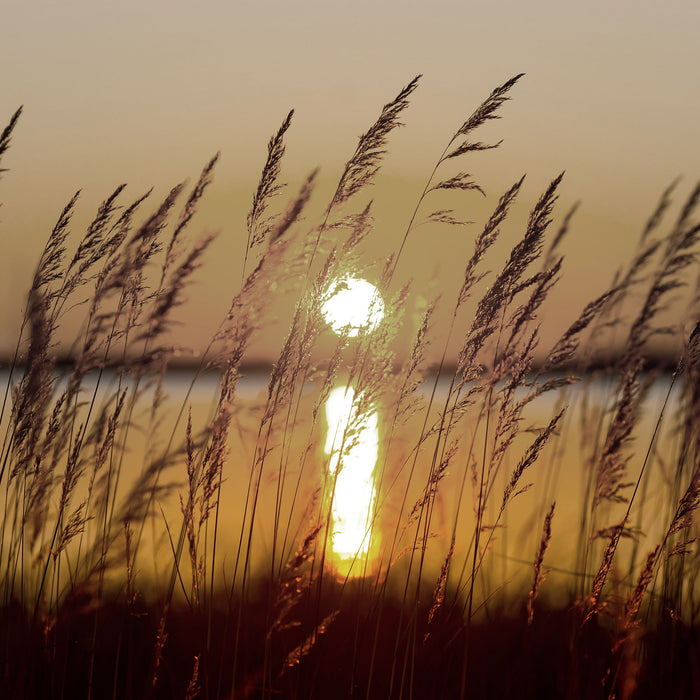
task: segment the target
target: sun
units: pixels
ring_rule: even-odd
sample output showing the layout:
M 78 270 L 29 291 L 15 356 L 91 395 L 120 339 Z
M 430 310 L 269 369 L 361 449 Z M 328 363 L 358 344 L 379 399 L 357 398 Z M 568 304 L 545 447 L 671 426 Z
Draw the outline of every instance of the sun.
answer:
M 336 333 L 340 333 L 346 330 L 349 337 L 355 337 L 363 330 L 371 331 L 380 323 L 384 315 L 384 303 L 376 287 L 366 280 L 353 277 L 345 277 L 333 283 L 328 290 L 328 297 L 322 306 L 322 312 L 326 320 Z

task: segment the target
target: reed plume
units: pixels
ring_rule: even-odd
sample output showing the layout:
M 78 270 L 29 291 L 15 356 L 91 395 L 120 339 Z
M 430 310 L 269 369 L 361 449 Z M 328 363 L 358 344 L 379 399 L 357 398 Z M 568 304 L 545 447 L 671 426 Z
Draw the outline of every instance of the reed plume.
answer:
M 379 117 L 369 130 L 361 136 L 354 154 L 345 166 L 335 193 L 329 207 L 334 207 L 345 202 L 363 188 L 372 183 L 380 167 L 381 160 L 386 152 L 387 137 L 392 130 L 401 125 L 399 121 L 401 114 L 408 106 L 410 97 L 417 87 L 421 76 L 419 75 L 403 88 L 395 98 L 384 106 Z
M 552 504 L 544 520 L 542 535 L 535 558 L 534 573 L 534 580 L 528 596 L 527 607 L 527 617 L 528 625 L 532 625 L 534 618 L 534 602 L 537 596 L 539 589 L 545 578 L 545 574 L 542 569 L 543 560 L 550 543 L 552 531 L 551 530 L 551 525 L 554 513 L 555 503 Z
M 682 663 L 697 652 L 698 587 L 697 512 L 700 502 L 697 289 L 689 291 L 687 338 L 653 431 L 644 423 L 659 375 L 647 376 L 655 340 L 663 334 L 680 340 L 666 313 L 697 264 L 699 184 L 691 192 L 662 237 L 677 182 L 667 188 L 644 226 L 631 260 L 543 353 L 555 285 L 568 274 L 563 253 L 578 203 L 554 220 L 563 174 L 552 179 L 529 213 L 519 236 L 492 274 L 485 271 L 523 187 L 522 177 L 505 190 L 478 225 L 442 203 L 422 211 L 434 198 L 487 197 L 476 171 L 454 160 L 501 145 L 476 140 L 476 130 L 498 117 L 522 73 L 495 88 L 452 134 L 412 208 L 400 245 L 380 261 L 368 261 L 376 204 L 365 199 L 421 78 L 408 82 L 361 137 L 318 221 L 311 218 L 309 205 L 321 177 L 315 169 L 287 194 L 281 176 L 293 110 L 268 142 L 267 157 L 244 222 L 243 279 L 232 291 L 228 311 L 208 342 L 178 407 L 167 396 L 176 349 L 169 334 L 215 235 L 189 233 L 221 156 L 209 158 L 191 189 L 178 183 L 138 220 L 150 191 L 123 204 L 124 184 L 109 192 L 75 244 L 71 243 L 79 191 L 64 206 L 43 249 L 31 285 L 3 405 L 0 480 L 5 488 L 0 537 L 0 678 L 7 693 L 25 697 L 174 695 L 183 697 L 349 695 L 401 697 L 562 694 L 583 695 L 641 693 L 648 687 L 698 689 Z M 410 284 L 394 278 L 406 239 L 419 225 L 418 213 L 432 230 L 443 224 L 474 241 L 451 301 L 443 294 L 423 304 L 411 339 L 400 332 L 412 300 Z M 372 501 L 358 531 L 358 553 L 344 560 L 336 550 L 334 508 L 370 417 L 377 418 L 379 457 L 371 475 Z M 385 308 L 382 323 L 328 333 L 323 304 L 357 274 L 376 281 Z M 251 402 L 241 390 L 255 334 L 267 330 L 280 299 L 292 312 L 261 399 Z M 337 428 L 324 422 L 325 405 L 336 386 L 354 392 L 349 414 Z M 580 525 L 560 521 L 573 553 L 551 536 L 556 494 L 557 518 L 567 518 L 571 500 L 581 508 Z M 206 416 L 195 393 L 210 375 L 218 386 Z M 83 314 L 69 350 L 58 344 L 66 319 Z M 6 154 L 21 108 L 0 135 L 0 159 Z M 593 362 L 612 347 L 613 365 L 596 373 Z M 536 540 L 529 560 L 519 551 L 529 534 Z M 336 430 L 335 445 L 324 449 L 326 430 Z M 67 352 L 73 365 L 64 371 L 57 353 Z M 542 667 L 561 669 L 552 681 Z M 540 597 L 545 577 L 552 596 Z
M 22 112 L 23 108 L 21 105 L 14 113 L 10 119 L 9 123 L 4 127 L 2 133 L 0 133 L 0 163 L 3 157 L 10 146 L 12 133 L 16 127 Z M 7 169 L 0 168 L 0 173 L 7 172 Z

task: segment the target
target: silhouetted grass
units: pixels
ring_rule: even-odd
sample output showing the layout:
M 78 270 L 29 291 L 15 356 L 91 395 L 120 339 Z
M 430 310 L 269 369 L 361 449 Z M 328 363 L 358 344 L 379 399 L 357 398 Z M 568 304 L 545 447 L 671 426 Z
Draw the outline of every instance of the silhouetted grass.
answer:
M 673 186 L 665 192 L 642 232 L 634 259 L 579 313 L 552 348 L 540 347 L 542 312 L 564 270 L 560 247 L 576 208 L 551 232 L 562 175 L 557 175 L 534 204 L 519 239 L 492 274 L 482 269 L 522 188 L 523 178 L 505 190 L 481 225 L 462 223 L 452 209 L 431 209 L 435 191 L 485 197 L 482 187 L 456 164 L 474 152 L 498 147 L 472 140 L 478 127 L 496 118 L 521 75 L 499 86 L 456 130 L 426 182 L 395 254 L 375 265 L 363 263 L 362 244 L 372 233 L 372 207 L 361 196 L 376 176 L 391 135 L 418 85 L 417 77 L 398 93 L 360 140 L 317 224 L 304 218 L 318 175 L 314 171 L 284 206 L 280 176 L 291 111 L 268 145 L 268 155 L 248 218 L 243 281 L 202 355 L 181 403 L 167 399 L 169 365 L 176 359 L 167 331 L 213 236 L 188 239 L 188 230 L 219 158 L 210 159 L 188 196 L 182 183 L 153 206 L 148 193 L 125 205 L 123 184 L 107 197 L 70 255 L 70 228 L 78 194 L 59 215 L 32 280 L 2 407 L 0 578 L 0 682 L 7 697 L 45 698 L 226 697 L 621 697 L 690 697 L 699 694 L 697 507 L 700 502 L 700 344 L 697 289 L 688 299 L 686 322 L 669 328 L 665 309 L 697 267 L 699 185 L 664 232 Z M 461 226 L 474 242 L 456 298 L 430 300 L 408 353 L 396 347 L 411 285 L 398 283 L 403 245 L 423 227 Z M 382 438 L 374 477 L 376 500 L 364 534 L 369 554 L 341 563 L 332 548 L 333 512 L 338 476 L 369 415 L 381 409 Z M 239 448 L 241 375 L 251 338 L 269 322 L 267 311 L 277 297 L 295 298 L 289 330 L 254 418 L 251 455 Z M 387 309 L 382 323 L 329 339 L 321 307 L 339 280 L 365 274 L 375 279 Z M 322 452 L 325 401 L 336 385 L 352 387 L 356 396 L 335 457 Z M 57 366 L 56 336 L 69 310 L 85 298 L 83 323 L 73 343 L 69 368 Z M 673 375 L 655 375 L 649 363 L 649 346 L 661 333 L 682 339 Z M 208 415 L 195 409 L 192 391 L 212 370 L 221 378 Z M 615 364 L 602 373 L 591 369 L 615 341 L 620 349 Z M 433 328 L 438 303 L 452 310 L 445 335 Z M 20 109 L 0 136 L 0 158 L 6 152 Z M 662 382 L 669 391 L 660 406 L 648 394 Z M 443 359 L 434 367 L 425 366 L 429 343 Z M 555 547 L 560 526 L 569 551 Z M 507 569 L 528 561 L 525 577 Z

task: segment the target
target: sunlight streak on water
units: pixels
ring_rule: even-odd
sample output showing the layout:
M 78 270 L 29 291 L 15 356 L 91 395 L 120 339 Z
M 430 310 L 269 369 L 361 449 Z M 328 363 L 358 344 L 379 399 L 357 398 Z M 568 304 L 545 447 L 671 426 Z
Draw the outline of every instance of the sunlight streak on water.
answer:
M 375 498 L 373 475 L 378 453 L 378 417 L 376 411 L 370 410 L 358 416 L 358 405 L 352 388 L 338 387 L 331 392 L 325 406 L 328 429 L 325 451 L 330 457 L 330 472 L 332 476 L 337 475 L 333 500 L 331 543 L 332 549 L 336 556 L 342 560 L 353 559 L 357 556 L 366 556 L 369 550 L 372 512 Z

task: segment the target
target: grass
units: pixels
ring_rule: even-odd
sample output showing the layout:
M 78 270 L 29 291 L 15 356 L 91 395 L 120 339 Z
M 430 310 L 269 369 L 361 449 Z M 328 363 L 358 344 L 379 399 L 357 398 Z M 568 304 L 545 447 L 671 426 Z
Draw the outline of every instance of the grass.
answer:
M 319 176 L 315 171 L 283 205 L 280 176 L 292 111 L 268 144 L 268 154 L 248 217 L 243 280 L 178 401 L 167 396 L 175 354 L 167 332 L 214 237 L 189 237 L 193 216 L 213 176 L 218 155 L 208 162 L 193 189 L 177 184 L 159 204 L 148 193 L 125 205 L 122 185 L 105 200 L 71 254 L 69 230 L 79 195 L 69 201 L 49 236 L 30 287 L 2 405 L 0 579 L 2 688 L 8 697 L 46 698 L 225 697 L 691 697 L 700 693 L 698 557 L 695 516 L 700 499 L 700 349 L 698 292 L 685 284 L 697 268 L 699 185 L 671 218 L 673 187 L 664 192 L 643 231 L 634 257 L 549 349 L 542 347 L 539 328 L 564 267 L 559 249 L 576 209 L 566 212 L 553 232 L 560 174 L 534 203 L 517 242 L 488 274 L 523 178 L 491 203 L 491 215 L 478 225 L 460 221 L 454 209 L 434 208 L 445 197 L 486 197 L 480 185 L 459 166 L 475 152 L 498 147 L 475 139 L 480 126 L 498 117 L 521 75 L 496 88 L 457 129 L 434 164 L 396 252 L 381 264 L 364 264 L 363 244 L 372 233 L 372 203 L 365 197 L 420 79 L 409 82 L 361 138 L 317 224 L 303 217 Z M 405 243 L 424 227 L 462 227 L 474 242 L 457 296 L 429 301 L 408 353 L 397 351 L 410 287 L 399 280 Z M 368 553 L 342 562 L 332 548 L 337 479 L 373 413 L 381 415 L 374 507 L 362 539 Z M 387 310 L 378 327 L 330 335 L 322 310 L 330 289 L 350 274 L 376 279 Z M 269 308 L 282 294 L 296 303 L 262 403 L 251 410 L 240 390 L 250 339 L 269 322 Z M 336 385 L 352 387 L 356 397 L 331 456 L 322 450 L 325 402 Z M 66 370 L 57 364 L 56 341 L 60 326 L 76 312 L 83 315 Z M 673 336 L 678 353 L 669 372 L 655 370 L 651 350 L 660 335 Z M 196 397 L 213 375 L 219 382 L 208 411 L 196 406 Z M 687 303 L 686 322 L 670 328 L 668 306 L 679 297 Z M 21 116 L 19 109 L 0 136 L 0 159 Z M 438 307 L 448 313 L 448 332 L 434 328 Z M 238 437 L 242 424 L 252 447 L 247 458 Z M 426 362 L 429 345 L 443 358 L 435 367 Z

